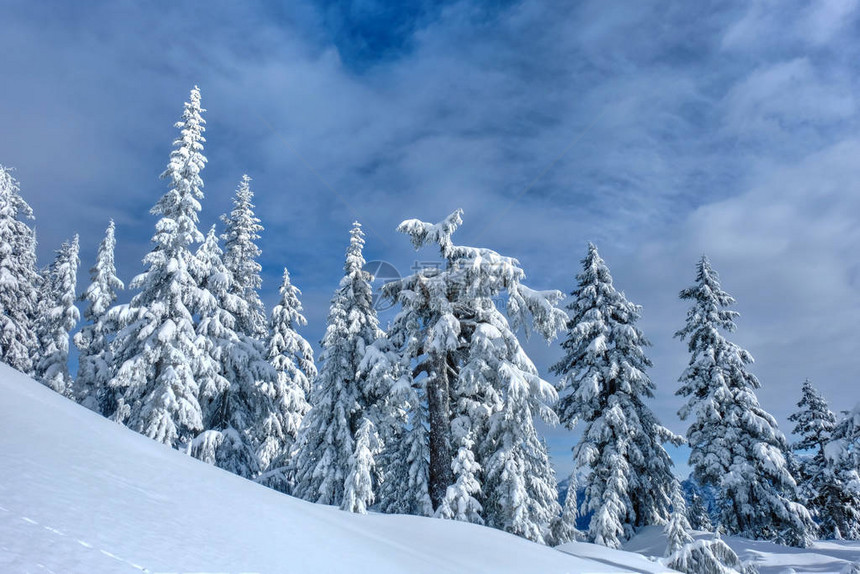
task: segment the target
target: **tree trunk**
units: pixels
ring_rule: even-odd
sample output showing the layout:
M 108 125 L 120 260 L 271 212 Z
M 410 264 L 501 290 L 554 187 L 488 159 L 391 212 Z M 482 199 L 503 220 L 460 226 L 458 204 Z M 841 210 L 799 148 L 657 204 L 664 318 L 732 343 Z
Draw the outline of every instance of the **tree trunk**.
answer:
M 453 477 L 451 448 L 450 403 L 448 363 L 446 354 L 442 354 L 433 360 L 434 364 L 433 372 L 427 382 L 427 387 L 429 418 L 429 445 L 430 449 L 429 482 L 428 487 L 430 498 L 435 511 L 444 499 L 448 485 L 453 484 Z

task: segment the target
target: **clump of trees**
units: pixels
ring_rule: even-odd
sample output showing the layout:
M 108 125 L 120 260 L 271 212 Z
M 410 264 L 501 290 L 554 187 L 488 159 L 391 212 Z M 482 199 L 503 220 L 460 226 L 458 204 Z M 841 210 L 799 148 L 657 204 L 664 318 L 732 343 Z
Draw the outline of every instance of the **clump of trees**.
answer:
M 678 415 L 690 424 L 684 439 L 663 427 L 648 405 L 656 387 L 649 376 L 648 340 L 637 324 L 643 311 L 616 289 L 608 265 L 590 243 L 565 310 L 561 291 L 531 289 L 519 261 L 487 248 L 458 245 L 453 236 L 464 221 L 459 209 L 437 224 L 410 218 L 397 227 L 417 249 L 434 249 L 440 262 L 386 285 L 383 293 L 398 309 L 387 331 L 380 327 L 364 257 L 365 239 L 358 221 L 351 228 L 341 282 L 332 298 L 319 359 L 299 332 L 306 325 L 299 291 L 284 268 L 278 302 L 268 315 L 261 302 L 260 223 L 249 176 L 241 176 L 231 211 L 205 235 L 197 228 L 203 193 L 205 123 L 200 91 L 195 86 L 185 104 L 163 179 L 168 189 L 151 210 L 158 217 L 144 271 L 129 281 L 130 303 L 116 303 L 124 286 L 115 267 L 116 227 L 110 221 L 83 293 L 77 295 L 78 237 L 62 245 L 44 271 L 37 270 L 32 213 L 11 170 L 0 165 L 0 360 L 87 407 L 173 448 L 286 493 L 347 510 L 416 514 L 488 525 L 545 544 L 579 539 L 617 548 L 645 525 L 664 525 L 668 537 L 667 565 L 686 572 L 743 570 L 736 556 L 720 539 L 693 541 L 691 527 L 803 546 L 815 537 L 860 538 L 860 410 L 834 415 L 810 381 L 804 382 L 798 411 L 791 416 L 799 441 L 790 446 L 774 420 L 758 403 L 750 353 L 728 340 L 738 315 L 706 256 L 697 263 L 695 283 L 679 294 L 690 306 L 685 324 L 675 335 L 687 343 L 690 359 L 677 393 L 687 400 Z M 572 451 L 577 468 L 563 508 L 547 448 L 535 425 L 538 419 L 582 432 Z M 562 357 L 553 367 L 555 384 L 543 378 L 520 342 L 532 332 L 549 341 L 562 334 Z M 690 444 L 691 479 L 679 485 L 664 444 Z M 70 336 L 82 318 L 75 301 L 83 306 L 83 324 L 72 339 L 80 354 L 74 379 L 68 369 Z M 576 520 L 590 515 L 586 531 L 577 530 Z

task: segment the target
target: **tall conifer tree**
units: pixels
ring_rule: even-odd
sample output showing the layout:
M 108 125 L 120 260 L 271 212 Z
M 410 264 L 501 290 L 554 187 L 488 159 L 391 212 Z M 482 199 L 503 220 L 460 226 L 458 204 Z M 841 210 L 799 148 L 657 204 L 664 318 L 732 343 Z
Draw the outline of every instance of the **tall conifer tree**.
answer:
M 258 291 L 262 283 L 260 275 L 261 267 L 257 260 L 261 252 L 255 242 L 260 238 L 259 233 L 263 228 L 254 212 L 253 193 L 250 188 L 251 177 L 243 175 L 235 194 L 232 212 L 221 216 L 226 228 L 221 238 L 225 241 L 224 248 L 223 261 L 233 278 L 229 292 L 241 298 L 245 304 L 236 318 L 236 331 L 262 340 L 266 336 L 267 328 L 265 313 Z
M 259 421 L 267 411 L 266 396 L 259 390 L 258 381 L 275 379 L 274 369 L 266 359 L 262 342 L 237 330 L 237 318 L 246 312 L 247 302 L 231 292 L 232 274 L 223 263 L 217 235 L 213 226 L 197 253 L 195 274 L 212 304 L 201 309 L 196 332 L 204 344 L 205 359 L 201 363 L 204 367 L 201 378 L 200 399 L 205 431 L 193 440 L 190 451 L 193 456 L 246 478 L 255 478 L 261 469 L 256 450 L 261 439 L 258 432 Z
M 536 292 L 521 283 L 524 273 L 516 260 L 487 249 L 454 245 L 452 235 L 463 221 L 459 209 L 440 223 L 433 224 L 417 220 L 405 220 L 397 229 L 409 236 L 416 249 L 425 246 L 438 248 L 443 259 L 439 268 L 430 266 L 387 286 L 387 295 L 402 304 L 385 343 L 392 368 L 388 383 L 390 405 L 400 416 L 399 440 L 389 441 L 382 459 L 387 460 L 382 488 L 397 498 L 388 508 L 424 513 L 432 510 L 437 516 L 487 524 L 542 543 L 548 541 L 552 519 L 561 511 L 556 498 L 555 478 L 545 446 L 533 427 L 536 415 L 553 424 L 557 420 L 550 406 L 557 397 L 552 385 L 543 380 L 522 348 L 514 332 L 532 328 L 548 339 L 565 325 L 566 315 L 555 305 L 562 296 L 559 291 Z M 496 300 L 505 295 L 507 317 L 496 308 Z
M 73 393 L 72 382 L 68 367 L 70 332 L 76 327 L 81 315 L 75 305 L 76 297 L 76 280 L 79 263 L 79 240 L 76 234 L 71 242 L 65 242 L 57 252 L 55 259 L 46 271 L 43 288 L 43 313 L 37 325 L 41 347 L 41 355 L 36 365 L 36 378 L 44 384 L 59 393 L 71 397 Z
M 106 416 L 111 416 L 116 408 L 116 396 L 108 384 L 112 376 L 113 360 L 110 353 L 109 344 L 114 334 L 115 328 L 107 318 L 107 312 L 117 299 L 116 291 L 124 288 L 123 282 L 117 277 L 114 260 L 115 240 L 115 225 L 112 219 L 105 232 L 105 236 L 98 249 L 96 263 L 90 270 L 91 283 L 81 295 L 79 300 L 88 304 L 83 313 L 87 324 L 74 336 L 74 342 L 79 351 L 78 369 L 76 377 L 76 400 L 89 408 Z
M 282 492 L 290 492 L 289 464 L 303 419 L 311 407 L 307 401 L 311 391 L 311 382 L 317 375 L 312 346 L 296 331 L 307 324 L 300 299 L 301 291 L 292 285 L 289 273 L 285 267 L 280 292 L 280 300 L 271 312 L 267 345 L 268 358 L 275 371 L 275 378 L 259 382 L 262 392 L 267 398 L 269 406 L 263 418 L 259 421 L 261 441 L 258 447 L 258 454 L 263 472 L 259 481 Z
M 609 270 L 593 244 L 589 244 L 587 253 L 577 278 L 578 286 L 572 293 L 574 300 L 569 306 L 572 315 L 568 325 L 568 336 L 562 344 L 566 356 L 552 368 L 561 378 L 557 386 L 561 397 L 557 407 L 561 422 L 572 430 L 580 420 L 585 423 L 580 442 L 574 448 L 574 459 L 579 468 L 590 470 L 583 500 L 584 511 L 593 513 L 588 533 L 589 539 L 604 546 L 618 547 L 622 540 L 632 536 L 636 527 L 664 523 L 668 518 L 674 482 L 672 463 L 661 443 L 668 442 L 679 444 L 682 440 L 660 424 L 644 401 L 653 397 L 654 385 L 646 373 L 651 364 L 643 349 L 650 344 L 636 324 L 642 309 L 629 302 L 622 293 L 616 290 Z
M 718 275 L 712 268 L 707 257 L 703 256 L 698 263 L 695 285 L 680 292 L 680 298 L 692 302 L 685 325 L 675 336 L 687 341 L 691 359 L 680 379 L 681 387 L 676 393 L 688 399 L 679 414 L 683 420 L 693 418 L 686 435 L 691 448 L 690 463 L 697 482 L 717 488 L 720 505 L 720 523 L 730 533 L 756 539 L 766 539 L 795 546 L 807 546 L 815 530 L 809 511 L 797 501 L 796 484 L 789 471 L 786 459 L 788 445 L 774 418 L 759 405 L 755 392 L 761 385 L 747 367 L 754 361 L 750 353 L 727 340 L 721 332 L 734 332 L 737 312 L 727 309 L 735 300 L 721 288 Z
M 311 408 L 304 420 L 298 436 L 297 451 L 292 463 L 295 479 L 293 495 L 310 501 L 341 506 L 344 510 L 363 512 L 375 501 L 374 486 L 368 482 L 375 469 L 375 453 L 379 443 L 374 420 L 367 416 L 378 399 L 369 392 L 365 377 L 360 376 L 360 366 L 366 350 L 382 335 L 373 304 L 370 276 L 363 268 L 365 261 L 363 255 L 364 235 L 357 221 L 353 226 L 344 269 L 345 274 L 331 302 L 326 332 L 322 341 L 321 367 L 310 393 Z
M 33 374 L 33 358 L 37 356 L 39 346 L 35 323 L 38 295 L 39 275 L 36 269 L 35 244 L 35 232 L 24 221 L 33 219 L 33 210 L 21 196 L 18 181 L 12 176 L 9 168 L 0 165 L 0 360 L 25 374 Z
M 206 356 L 197 340 L 193 316 L 212 303 L 211 296 L 199 287 L 192 273 L 195 263 L 192 247 L 204 239 L 197 227 L 203 184 L 200 174 L 206 162 L 203 152 L 205 123 L 199 88 L 195 87 L 191 92 L 181 119 L 176 125 L 180 132 L 163 178 L 168 181 L 169 189 L 150 211 L 160 217 L 152 240 L 153 250 L 143 258 L 148 270 L 133 279 L 130 287 L 138 291 L 129 304 L 111 309 L 111 319 L 118 321 L 120 329 L 111 346 L 117 369 L 109 384 L 120 396 L 112 418 L 141 433 L 163 443 L 176 447 L 185 447 L 203 428 L 203 416 L 198 398 L 201 383 L 206 371 Z

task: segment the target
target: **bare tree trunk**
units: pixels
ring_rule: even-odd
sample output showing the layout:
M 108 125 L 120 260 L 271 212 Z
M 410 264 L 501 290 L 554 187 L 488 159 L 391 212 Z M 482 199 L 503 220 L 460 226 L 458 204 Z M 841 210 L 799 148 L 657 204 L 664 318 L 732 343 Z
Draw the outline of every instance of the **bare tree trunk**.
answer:
M 451 449 L 450 402 L 448 362 L 446 353 L 434 358 L 434 368 L 428 380 L 427 385 L 429 420 L 429 443 L 430 453 L 429 476 L 429 494 L 434 510 L 438 508 L 446 494 L 447 487 L 453 483 L 453 477 Z

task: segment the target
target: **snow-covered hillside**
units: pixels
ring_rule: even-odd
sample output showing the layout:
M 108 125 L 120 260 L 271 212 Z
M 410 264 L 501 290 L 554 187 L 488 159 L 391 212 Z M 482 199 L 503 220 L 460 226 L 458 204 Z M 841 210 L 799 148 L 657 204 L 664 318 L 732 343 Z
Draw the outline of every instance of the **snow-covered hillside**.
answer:
M 121 427 L 77 405 L 6 366 L 0 364 L 0 572 L 97 573 L 122 572 L 234 572 L 285 573 L 328 572 L 420 573 L 467 572 L 509 573 L 636 572 L 641 570 L 619 565 L 641 557 L 625 553 L 604 554 L 601 548 L 590 546 L 591 558 L 569 555 L 496 530 L 458 522 L 403 516 L 352 514 L 288 497 L 203 463 Z

